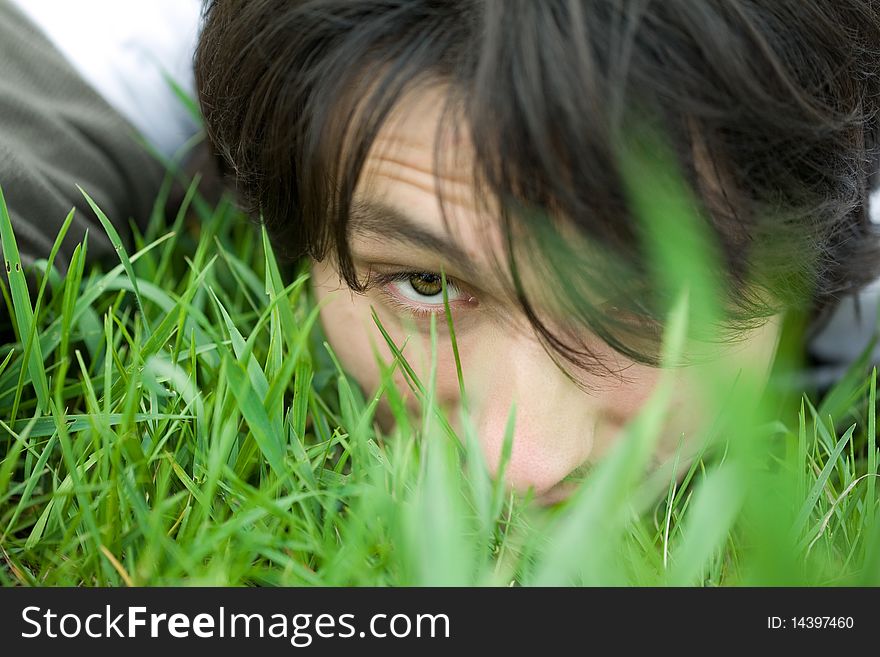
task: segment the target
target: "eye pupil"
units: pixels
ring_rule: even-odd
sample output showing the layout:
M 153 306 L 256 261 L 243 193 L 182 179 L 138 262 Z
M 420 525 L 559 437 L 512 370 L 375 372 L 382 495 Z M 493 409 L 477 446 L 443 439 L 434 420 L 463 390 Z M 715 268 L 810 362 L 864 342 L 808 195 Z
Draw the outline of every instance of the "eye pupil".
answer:
M 422 273 L 416 274 L 409 277 L 408 281 L 415 291 L 419 294 L 425 296 L 433 296 L 442 293 L 442 282 L 441 277 L 435 274 Z

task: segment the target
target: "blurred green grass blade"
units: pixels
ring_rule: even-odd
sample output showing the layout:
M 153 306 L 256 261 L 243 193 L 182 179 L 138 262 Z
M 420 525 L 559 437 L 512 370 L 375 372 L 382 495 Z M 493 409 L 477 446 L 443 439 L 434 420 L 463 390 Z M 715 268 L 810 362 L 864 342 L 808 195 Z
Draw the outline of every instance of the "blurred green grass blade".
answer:
M 663 552 L 663 565 L 664 569 L 668 567 L 669 543 L 669 539 L 670 527 L 676 491 L 678 484 L 679 463 L 684 443 L 685 436 L 683 432 L 679 439 L 673 459 L 672 466 L 666 498 L 666 510 L 665 519 L 663 525 L 663 536 L 662 540 Z
M 419 488 L 416 502 L 410 507 L 409 528 L 413 549 L 413 554 L 417 559 L 417 579 L 414 583 L 421 586 L 465 586 L 473 584 L 474 562 L 473 547 L 466 538 L 473 532 L 468 521 L 469 515 L 461 497 L 462 484 L 457 453 L 453 444 L 436 435 L 426 436 L 425 476 Z
M 617 161 L 622 171 L 628 197 L 639 223 L 641 238 L 648 253 L 648 261 L 654 277 L 660 284 L 659 290 L 672 304 L 665 311 L 671 311 L 675 301 L 683 288 L 690 294 L 688 331 L 694 336 L 712 336 L 722 315 L 720 304 L 724 297 L 724 286 L 715 263 L 722 262 L 718 246 L 700 212 L 692 191 L 687 185 L 673 150 L 660 133 L 654 131 L 646 121 L 641 129 L 626 133 L 626 142 L 619 144 Z
M 736 466 L 728 462 L 710 471 L 696 490 L 683 530 L 683 538 L 673 551 L 674 563 L 670 573 L 669 584 L 673 586 L 692 586 L 701 584 L 701 575 L 708 566 L 709 559 L 721 548 L 728 535 L 732 531 L 734 522 L 744 499 L 747 481 Z
M 172 91 L 182 107 L 186 109 L 190 117 L 198 126 L 202 126 L 202 117 L 200 109 L 195 99 L 177 82 L 175 78 L 168 73 L 163 67 L 162 72 L 163 79 Z
M 500 457 L 493 487 L 492 486 L 491 511 L 492 518 L 498 518 L 502 512 L 502 508 L 504 504 L 506 495 L 508 494 L 505 482 L 506 473 L 511 459 L 515 434 L 516 418 L 516 405 L 512 404 L 506 421 Z
M 634 418 L 623 427 L 619 441 L 593 470 L 553 529 L 551 544 L 536 566 L 530 585 L 543 586 L 562 586 L 575 584 L 598 585 L 615 585 L 621 582 L 621 575 L 617 568 L 616 561 L 621 533 L 629 520 L 628 497 L 649 463 L 660 428 L 664 423 L 673 385 L 672 372 L 682 356 L 689 323 L 689 294 L 682 293 L 672 310 L 663 341 L 663 362 L 666 366 L 652 394 Z

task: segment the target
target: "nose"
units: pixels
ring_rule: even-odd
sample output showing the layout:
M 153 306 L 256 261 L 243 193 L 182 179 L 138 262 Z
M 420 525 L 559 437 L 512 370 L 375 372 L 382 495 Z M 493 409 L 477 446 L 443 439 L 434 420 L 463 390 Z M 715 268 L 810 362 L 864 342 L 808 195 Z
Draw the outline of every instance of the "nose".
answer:
M 494 348 L 482 350 L 478 357 L 472 360 L 465 377 L 471 421 L 476 430 L 485 460 L 493 476 L 499 476 L 509 420 L 513 419 L 512 450 L 503 475 L 508 485 L 516 491 L 525 492 L 532 489 L 537 496 L 545 495 L 558 486 L 564 478 L 586 462 L 594 448 L 599 425 L 603 419 L 599 397 L 590 395 L 568 378 L 551 359 L 535 337 L 522 335 L 510 337 L 497 341 Z

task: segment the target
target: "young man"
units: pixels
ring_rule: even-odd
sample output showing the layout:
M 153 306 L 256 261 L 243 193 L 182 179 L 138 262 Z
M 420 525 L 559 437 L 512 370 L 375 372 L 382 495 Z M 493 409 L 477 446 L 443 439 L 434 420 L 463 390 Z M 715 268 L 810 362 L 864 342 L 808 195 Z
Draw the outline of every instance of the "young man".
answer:
M 496 468 L 512 403 L 516 408 L 516 432 L 507 477 L 518 490 L 532 488 L 547 502 L 567 494 L 566 478 L 602 456 L 657 385 L 657 350 L 665 314 L 630 185 L 619 151 L 649 125 L 664 139 L 674 169 L 684 177 L 720 253 L 719 277 L 729 288 L 731 344 L 716 355 L 734 378 L 742 363 L 770 366 L 783 314 L 791 308 L 819 312 L 876 277 L 878 245 L 867 216 L 867 184 L 876 150 L 880 16 L 869 0 L 680 1 L 366 0 L 219 0 L 208 3 L 196 61 L 198 92 L 211 141 L 230 169 L 243 202 L 267 222 L 279 251 L 293 258 L 310 256 L 325 331 L 342 362 L 368 391 L 380 378 L 375 351 L 387 356 L 372 310 L 426 380 L 430 317 L 435 314 L 440 335 L 436 394 L 455 419 L 461 400 L 454 355 L 446 335 L 441 271 L 445 276 L 469 404 L 489 465 Z M 699 367 L 682 368 L 659 459 L 696 426 L 703 385 Z M 13 221 L 43 237 L 29 245 L 32 257 L 44 256 L 55 233 L 40 220 L 51 215 L 59 226 L 76 188 L 65 180 L 66 201 L 44 211 L 38 196 L 13 198 Z M 57 62 L 73 57 L 57 39 L 47 53 L 59 74 L 104 111 L 111 91 L 92 92 L 75 71 Z M 43 154 L 71 178 L 94 166 L 60 157 L 60 144 L 34 138 Z M 2 170 L 4 191 L 33 189 L 38 174 L 15 166 Z M 136 199 L 157 178 L 130 174 L 137 191 L 105 183 L 108 201 Z M 107 139 L 129 134 L 121 104 L 98 123 Z M 95 163 L 130 166 L 111 148 L 96 155 Z M 111 206 L 110 217 L 123 225 L 130 209 Z M 34 80 L 38 93 L 50 93 L 57 81 Z
M 436 394 L 454 418 L 462 401 L 451 342 L 444 334 L 443 271 L 470 406 L 489 465 L 497 468 L 511 404 L 516 407 L 516 430 L 507 475 L 512 485 L 551 500 L 566 494 L 565 478 L 601 456 L 654 389 L 661 316 L 629 185 L 652 182 L 626 179 L 619 150 L 648 126 L 662 136 L 719 247 L 734 340 L 716 355 L 728 361 L 732 378 L 743 363 L 771 363 L 783 312 L 798 305 L 819 309 L 872 279 L 880 264 L 877 241 L 867 215 L 868 182 L 875 160 L 880 63 L 880 17 L 876 4 L 865 0 L 586 1 L 558 0 L 349 1 L 214 0 L 208 4 L 196 60 L 197 85 L 209 135 L 235 175 L 238 191 L 252 213 L 261 214 L 284 254 L 310 257 L 325 331 L 345 366 L 368 391 L 381 381 L 374 353 L 383 346 L 371 309 L 426 379 L 430 316 L 441 327 Z M 693 428 L 701 391 L 699 368 L 684 368 L 665 434 L 673 438 Z

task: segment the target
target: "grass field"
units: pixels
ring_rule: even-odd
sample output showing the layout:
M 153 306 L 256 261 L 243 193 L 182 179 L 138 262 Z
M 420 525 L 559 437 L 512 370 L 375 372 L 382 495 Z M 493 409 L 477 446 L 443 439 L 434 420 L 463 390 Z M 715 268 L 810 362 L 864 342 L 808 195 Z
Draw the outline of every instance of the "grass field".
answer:
M 797 393 L 780 395 L 724 394 L 719 437 L 679 480 L 667 470 L 644 476 L 671 384 L 666 379 L 609 457 L 593 469 L 573 499 L 548 509 L 511 494 L 487 475 L 471 429 L 456 434 L 432 402 L 432 381 L 412 381 L 424 409 L 420 418 L 407 415 L 399 392 L 390 384 L 392 368 L 407 368 L 402 353 L 388 368 L 383 395 L 397 418 L 396 430 L 385 436 L 372 423 L 378 397 L 365 399 L 324 342 L 306 272 L 280 268 L 264 234 L 225 202 L 212 209 L 191 192 L 179 214 L 166 222 L 160 211 L 131 252 L 119 246 L 120 263 L 113 268 L 84 268 L 85 243 L 77 252 L 66 276 L 42 276 L 37 296 L 29 295 L 5 210 L 0 216 L 7 275 L 0 278 L 8 344 L 0 347 L 0 581 L 5 585 L 601 585 L 880 585 L 880 527 L 877 498 L 876 377 L 863 358 L 840 384 L 820 401 Z M 664 355 L 673 362 L 684 342 L 689 307 L 684 299 L 671 314 Z

